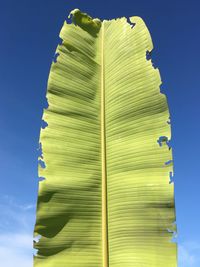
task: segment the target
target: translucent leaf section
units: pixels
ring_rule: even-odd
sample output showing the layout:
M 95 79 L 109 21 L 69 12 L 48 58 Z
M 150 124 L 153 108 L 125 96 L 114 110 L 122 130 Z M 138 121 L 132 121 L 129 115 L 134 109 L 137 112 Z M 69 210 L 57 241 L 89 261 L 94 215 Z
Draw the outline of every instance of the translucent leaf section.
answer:
M 138 17 L 124 18 L 101 22 L 76 9 L 71 12 L 72 24 L 64 23 L 60 36 L 64 42 L 56 48 L 57 61 L 52 63 L 48 81 L 47 97 L 49 105 L 48 109 L 44 110 L 43 119 L 49 124 L 45 129 L 41 129 L 40 138 L 43 153 L 39 176 L 46 178 L 39 182 L 39 186 L 35 235 L 42 236 L 34 246 L 38 250 L 34 260 L 34 267 L 173 267 L 177 267 L 176 244 L 171 241 L 175 228 L 174 193 L 174 186 L 170 179 L 173 169 L 172 152 L 168 143 L 171 138 L 168 107 L 166 98 L 160 91 L 161 78 L 158 69 L 153 68 L 151 61 L 146 59 L 146 53 L 151 51 L 153 47 L 150 35 L 142 19 Z
M 56 52 L 59 53 L 56 63 L 52 63 L 48 83 L 47 97 L 49 105 L 48 109 L 44 111 L 43 119 L 49 124 L 45 129 L 41 129 L 40 140 L 42 144 L 43 157 L 45 162 L 46 168 L 40 168 L 39 172 L 39 176 L 47 178 L 39 183 L 39 191 L 35 235 L 42 235 L 41 239 L 34 245 L 38 252 L 34 259 L 35 267 L 77 267 L 102 266 L 101 243 L 101 170 L 100 137 L 100 68 L 97 37 L 89 33 L 78 26 L 65 23 L 61 31 L 60 36 L 63 40 L 62 45 L 59 45 Z
M 166 143 L 159 147 L 158 140 L 161 135 L 170 139 L 170 126 L 167 122 L 169 119 L 169 115 L 166 98 L 160 91 L 159 87 L 161 83 L 158 69 L 154 69 L 150 60 L 146 61 L 146 52 L 152 50 L 152 43 L 150 35 L 143 21 L 138 17 L 130 17 L 131 21 L 135 26 L 128 24 L 125 18 L 105 22 L 105 69 L 106 129 L 107 162 L 108 220 L 109 246 L 109 267 L 162 267 L 176 267 L 176 244 L 170 242 L 172 234 L 169 230 L 175 220 L 174 207 L 173 184 L 169 184 L 169 174 L 172 170 L 172 164 L 164 164 L 172 159 L 171 151 Z

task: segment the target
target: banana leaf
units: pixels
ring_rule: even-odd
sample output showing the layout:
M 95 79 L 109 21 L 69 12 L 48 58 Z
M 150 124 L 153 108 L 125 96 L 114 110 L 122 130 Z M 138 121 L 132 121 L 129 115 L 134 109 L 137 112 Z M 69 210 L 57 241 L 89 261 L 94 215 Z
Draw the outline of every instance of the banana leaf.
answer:
M 43 111 L 43 119 L 47 124 L 47 128 L 41 128 L 40 139 L 42 154 L 39 158 L 39 184 L 36 219 L 34 237 L 41 237 L 33 244 L 37 252 L 34 259 L 34 267 L 177 267 L 177 245 L 171 240 L 176 230 L 174 202 L 174 185 L 170 178 L 173 172 L 172 150 L 169 145 L 171 134 L 168 105 L 165 95 L 160 92 L 161 79 L 158 69 L 153 67 L 151 61 L 146 55 L 152 51 L 153 46 L 150 34 L 143 20 L 137 16 L 107 20 L 95 19 L 75 8 L 70 14 L 71 24 L 65 21 L 60 33 L 61 41 L 56 50 L 56 58 L 52 63 L 48 80 L 47 97 L 49 107 Z

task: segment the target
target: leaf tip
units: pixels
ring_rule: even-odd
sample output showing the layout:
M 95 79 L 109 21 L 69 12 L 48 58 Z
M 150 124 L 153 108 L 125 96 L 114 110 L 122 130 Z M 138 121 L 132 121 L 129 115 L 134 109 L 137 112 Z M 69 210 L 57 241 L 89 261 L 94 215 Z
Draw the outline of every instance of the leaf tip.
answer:
M 80 10 L 76 8 L 77 9 L 72 10 L 69 15 L 68 18 L 71 18 L 72 22 L 80 27 L 84 30 L 88 32 L 93 35 L 95 35 L 99 32 L 101 25 L 101 20 L 97 18 L 94 18 L 94 19 L 86 13 L 81 12 Z

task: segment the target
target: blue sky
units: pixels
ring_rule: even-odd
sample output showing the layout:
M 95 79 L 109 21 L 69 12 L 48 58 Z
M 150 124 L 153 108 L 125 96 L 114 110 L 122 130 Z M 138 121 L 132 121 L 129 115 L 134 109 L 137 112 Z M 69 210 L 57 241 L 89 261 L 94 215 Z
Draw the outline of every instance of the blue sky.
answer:
M 172 1 L 116 0 L 99 1 L 65 0 L 7 0 L 1 2 L 0 19 L 1 38 L 0 45 L 1 56 L 0 73 L 1 88 L 0 121 L 0 158 L 1 164 L 0 175 L 1 179 L 0 196 L 0 206 L 2 217 L 0 221 L 0 255 L 2 266 L 13 267 L 13 263 L 21 267 L 32 267 L 32 233 L 34 225 L 38 183 L 37 172 L 38 141 L 43 108 L 46 104 L 45 97 L 48 74 L 54 51 L 59 41 L 58 35 L 64 21 L 72 9 L 78 8 L 94 17 L 110 19 L 117 17 L 138 15 L 144 19 L 152 35 L 154 46 L 152 57 L 155 66 L 159 67 L 163 83 L 160 90 L 167 95 L 170 109 L 172 125 L 172 142 L 174 159 L 176 207 L 178 230 L 179 256 L 179 267 L 200 267 L 200 236 L 199 231 L 200 215 L 199 211 L 200 195 L 199 190 L 200 186 L 199 149 L 200 125 L 199 121 L 200 113 L 200 29 L 200 18 L 199 14 L 200 4 L 198 0 L 183 1 L 177 0 Z

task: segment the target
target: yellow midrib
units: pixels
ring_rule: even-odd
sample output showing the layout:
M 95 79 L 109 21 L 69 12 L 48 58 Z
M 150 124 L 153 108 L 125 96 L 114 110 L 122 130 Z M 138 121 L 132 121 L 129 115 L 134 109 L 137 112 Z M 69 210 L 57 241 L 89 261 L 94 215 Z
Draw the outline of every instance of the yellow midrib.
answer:
M 101 152 L 102 172 L 102 249 L 103 267 L 107 267 L 109 266 L 108 259 L 108 245 L 107 214 L 107 185 L 106 164 L 106 147 L 105 126 L 105 78 L 104 71 L 105 73 L 104 64 L 104 21 L 102 22 L 101 35 Z

